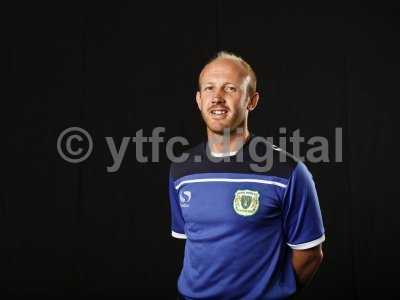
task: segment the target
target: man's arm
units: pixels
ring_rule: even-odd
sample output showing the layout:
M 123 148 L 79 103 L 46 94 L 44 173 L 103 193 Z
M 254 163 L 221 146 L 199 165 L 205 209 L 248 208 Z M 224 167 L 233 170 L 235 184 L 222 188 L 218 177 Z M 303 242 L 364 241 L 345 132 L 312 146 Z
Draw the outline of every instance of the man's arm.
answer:
M 300 289 L 307 285 L 311 280 L 318 269 L 323 259 L 323 253 L 321 244 L 319 245 L 308 249 L 300 250 L 292 250 L 292 264 L 296 274 L 296 278 L 299 289 Z

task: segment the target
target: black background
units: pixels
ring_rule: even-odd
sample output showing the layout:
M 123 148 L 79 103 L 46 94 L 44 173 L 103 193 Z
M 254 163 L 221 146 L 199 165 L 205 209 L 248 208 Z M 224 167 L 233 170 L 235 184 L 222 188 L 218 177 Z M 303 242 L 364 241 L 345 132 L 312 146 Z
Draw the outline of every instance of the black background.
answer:
M 147 3 L 123 5 L 102 4 L 74 6 L 68 3 L 53 5 L 24 4 L 3 12 L 6 18 L 7 66 L 10 71 L 9 96 L 2 99 L 3 127 L 7 132 L 3 149 L 0 219 L 0 295 L 89 295 L 128 296 L 142 298 L 174 299 L 177 276 L 181 266 L 183 241 L 171 239 L 167 187 L 169 161 L 162 143 L 160 163 L 141 164 L 136 161 L 134 144 L 130 142 L 120 169 L 110 174 L 106 169 L 113 162 L 103 137 L 112 135 L 118 146 L 123 136 L 132 137 L 140 128 L 147 137 L 156 126 L 165 126 L 164 140 L 176 135 L 185 136 L 193 146 L 205 137 L 204 126 L 194 101 L 197 75 L 205 61 L 219 50 L 232 51 L 244 57 L 253 67 L 258 76 L 261 101 L 250 117 L 250 130 L 258 135 L 279 137 L 279 127 L 286 127 L 288 137 L 298 127 L 306 140 L 313 136 L 326 136 L 330 143 L 330 163 L 308 164 L 316 182 L 326 229 L 325 259 L 313 282 L 300 299 L 363 299 L 376 296 L 380 299 L 393 299 L 398 286 L 399 197 L 396 188 L 395 163 L 397 159 L 394 128 L 395 103 L 399 101 L 399 9 L 382 1 L 361 5 L 326 3 L 319 6 L 291 5 L 286 2 L 218 1 Z M 94 150 L 90 158 L 81 164 L 68 164 L 57 154 L 56 143 L 61 130 L 76 125 L 87 130 L 93 138 Z M 343 127 L 343 162 L 334 162 L 334 127 Z M 151 147 L 146 146 L 145 153 L 150 156 Z

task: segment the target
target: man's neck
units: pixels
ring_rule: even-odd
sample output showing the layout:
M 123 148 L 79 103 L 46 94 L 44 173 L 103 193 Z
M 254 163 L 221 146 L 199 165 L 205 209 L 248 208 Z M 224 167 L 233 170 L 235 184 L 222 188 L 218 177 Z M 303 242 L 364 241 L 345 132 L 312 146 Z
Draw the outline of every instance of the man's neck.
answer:
M 207 130 L 209 148 L 212 154 L 214 154 L 217 156 L 230 156 L 236 154 L 242 147 L 247 141 L 250 136 L 249 130 L 247 128 L 243 130 L 236 130 L 230 133 L 228 132 L 224 135 L 223 133 L 219 134 Z

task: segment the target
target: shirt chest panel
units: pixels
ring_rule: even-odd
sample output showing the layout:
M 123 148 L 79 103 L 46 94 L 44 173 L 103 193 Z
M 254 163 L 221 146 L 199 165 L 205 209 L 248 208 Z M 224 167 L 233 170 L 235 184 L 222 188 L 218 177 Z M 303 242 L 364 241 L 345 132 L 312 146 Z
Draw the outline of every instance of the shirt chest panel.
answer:
M 240 183 L 224 182 L 202 182 L 187 184 L 179 188 L 178 193 L 183 217 L 186 224 L 195 224 L 198 226 L 214 226 L 231 224 L 235 226 L 248 226 L 266 224 L 270 220 L 280 217 L 281 211 L 279 205 L 279 194 L 274 186 L 244 182 Z

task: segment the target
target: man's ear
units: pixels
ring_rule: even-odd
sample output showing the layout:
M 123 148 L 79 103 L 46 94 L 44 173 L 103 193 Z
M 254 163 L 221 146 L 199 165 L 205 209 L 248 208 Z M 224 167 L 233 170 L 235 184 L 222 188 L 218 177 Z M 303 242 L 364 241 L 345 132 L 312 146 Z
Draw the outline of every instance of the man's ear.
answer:
M 258 103 L 259 99 L 259 93 L 257 92 L 256 91 L 250 99 L 247 107 L 249 111 L 250 111 L 254 110 Z
M 200 93 L 198 90 L 196 93 L 196 101 L 199 109 L 201 112 L 201 102 Z

